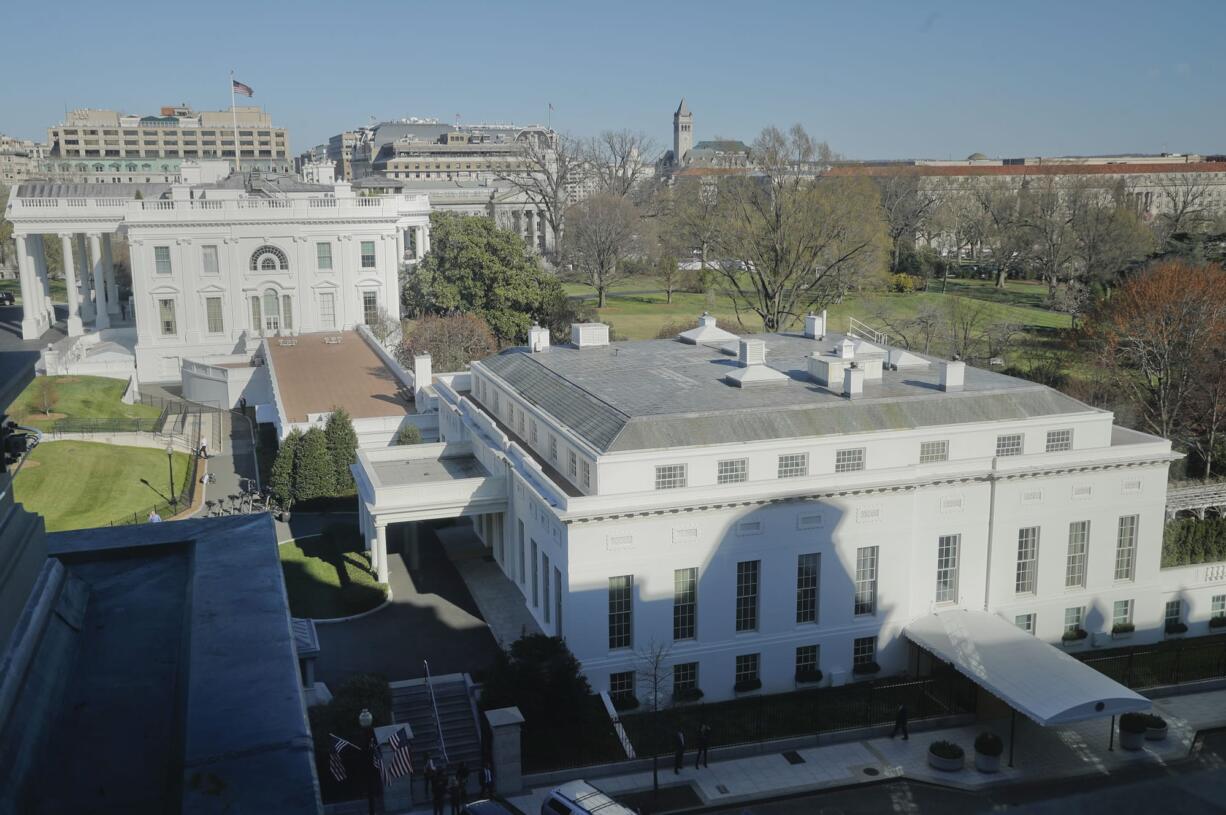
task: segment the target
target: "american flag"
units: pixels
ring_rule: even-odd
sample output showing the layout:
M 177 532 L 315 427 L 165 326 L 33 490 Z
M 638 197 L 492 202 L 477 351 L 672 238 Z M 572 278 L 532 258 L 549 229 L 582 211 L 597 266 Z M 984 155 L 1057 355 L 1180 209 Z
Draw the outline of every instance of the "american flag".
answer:
M 232 80 L 232 86 L 233 92 L 249 97 L 253 97 L 253 89 L 249 86 L 236 80 Z
M 357 749 L 352 743 L 334 734 L 330 734 L 332 741 L 332 750 L 329 759 L 329 764 L 330 770 L 334 778 L 338 781 L 344 781 L 347 777 L 344 762 L 341 753 L 348 748 Z
M 384 769 L 384 781 L 385 785 L 392 780 L 402 777 L 413 772 L 411 760 L 409 741 L 407 733 L 404 728 L 400 728 L 389 737 L 388 744 L 392 749 L 392 754 Z

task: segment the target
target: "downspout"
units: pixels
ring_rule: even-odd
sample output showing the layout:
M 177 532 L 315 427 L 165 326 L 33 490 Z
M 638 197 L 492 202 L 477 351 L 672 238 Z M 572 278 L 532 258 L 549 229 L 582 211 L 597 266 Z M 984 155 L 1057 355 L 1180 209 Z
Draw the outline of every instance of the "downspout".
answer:
M 983 611 L 987 612 L 989 608 L 992 550 L 992 546 L 994 535 L 994 524 L 995 496 L 997 480 L 995 473 L 995 459 L 993 465 L 993 472 L 989 474 L 990 488 L 988 530 L 984 601 Z

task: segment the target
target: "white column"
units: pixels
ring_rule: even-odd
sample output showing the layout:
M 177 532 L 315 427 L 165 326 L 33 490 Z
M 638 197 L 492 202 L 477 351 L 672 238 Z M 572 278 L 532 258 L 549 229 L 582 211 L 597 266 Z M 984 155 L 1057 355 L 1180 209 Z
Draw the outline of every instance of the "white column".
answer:
M 42 309 L 46 315 L 46 324 L 48 328 L 55 323 L 55 316 L 54 309 L 50 294 L 49 273 L 46 261 L 45 248 L 42 235 L 37 235 L 33 244 L 35 265 L 38 274 L 39 286 L 36 293 L 39 297 Z
M 120 314 L 118 289 L 115 277 L 112 250 L 111 236 L 109 233 L 102 236 L 102 252 L 106 292 L 107 310 L 109 315 L 116 315 Z
M 75 237 L 76 245 L 77 278 L 81 299 L 81 315 L 83 322 L 93 322 L 95 315 L 92 288 L 92 275 L 89 265 L 88 249 L 84 233 L 77 233 Z
M 68 313 L 66 328 L 68 336 L 72 337 L 79 336 L 84 333 L 81 317 L 79 315 L 79 292 L 77 288 L 76 272 L 73 251 L 73 238 L 71 234 L 65 233 L 60 235 L 62 250 Z
M 421 226 L 421 254 L 424 255 L 430 251 L 430 242 L 429 225 L 428 224 Z
M 103 271 L 103 262 L 101 248 L 100 235 L 96 233 L 88 234 L 93 283 L 96 298 L 95 307 L 96 311 L 95 320 L 95 330 L 102 330 L 110 327 L 109 315 L 107 311 L 106 294 Z
M 388 580 L 387 551 L 387 525 L 376 525 L 377 559 L 378 557 L 377 572 L 377 576 L 378 582 L 387 584 Z
M 37 282 L 29 247 L 32 236 L 19 234 L 16 238 L 18 269 L 23 306 L 22 329 L 22 340 L 38 339 L 42 335 L 41 302 L 36 295 L 35 288 Z

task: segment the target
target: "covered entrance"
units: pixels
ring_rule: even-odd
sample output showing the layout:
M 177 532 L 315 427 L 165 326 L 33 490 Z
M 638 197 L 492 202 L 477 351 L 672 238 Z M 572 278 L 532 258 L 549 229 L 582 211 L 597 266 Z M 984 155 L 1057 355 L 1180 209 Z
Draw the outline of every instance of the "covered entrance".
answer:
M 1017 716 L 1019 712 L 1043 728 L 1111 717 L 1108 745 L 1113 744 L 1116 715 L 1150 709 L 1151 701 L 992 613 L 957 609 L 919 617 L 906 626 L 903 633 L 913 644 L 951 666 L 1010 707 L 1009 763 L 1012 767 Z

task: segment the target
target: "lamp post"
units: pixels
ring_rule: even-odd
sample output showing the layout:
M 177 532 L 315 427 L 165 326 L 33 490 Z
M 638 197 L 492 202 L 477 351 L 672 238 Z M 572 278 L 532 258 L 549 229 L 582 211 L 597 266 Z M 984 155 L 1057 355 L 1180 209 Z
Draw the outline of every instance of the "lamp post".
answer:
M 373 728 L 373 717 L 368 708 L 363 708 L 358 717 L 359 724 L 362 729 L 365 740 L 365 747 L 366 765 L 364 771 L 368 796 L 368 815 L 375 815 L 374 790 L 374 765 L 373 748 L 375 750 Z
M 173 476 L 173 456 L 174 450 L 172 446 L 168 444 L 165 449 L 168 457 L 169 487 L 169 491 L 174 510 L 177 512 L 177 498 L 175 491 Z

